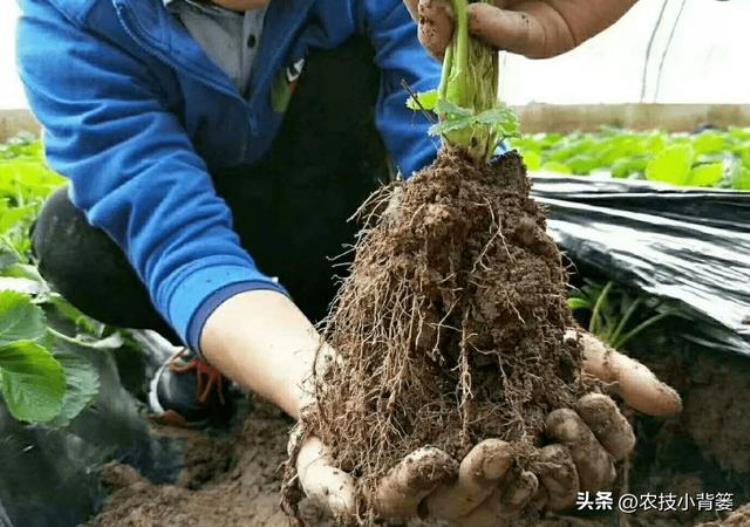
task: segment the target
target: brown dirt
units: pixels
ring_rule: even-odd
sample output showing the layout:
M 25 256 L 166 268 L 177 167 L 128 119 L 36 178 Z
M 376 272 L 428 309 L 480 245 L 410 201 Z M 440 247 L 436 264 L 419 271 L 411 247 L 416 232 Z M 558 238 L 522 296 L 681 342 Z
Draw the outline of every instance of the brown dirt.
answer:
M 178 432 L 163 428 L 159 433 L 180 436 L 188 441 L 184 472 L 176 485 L 153 485 L 126 465 L 114 464 L 105 467 L 103 480 L 113 492 L 99 515 L 88 527 L 288 527 L 289 521 L 280 508 L 281 465 L 286 457 L 286 446 L 290 422 L 277 410 L 265 404 L 257 404 L 242 427 L 229 436 L 211 438 L 199 432 Z M 599 519 L 563 515 L 532 523 L 525 527 L 609 527 L 621 524 L 611 515 Z M 636 514 L 627 518 L 629 527 L 684 527 L 697 524 L 699 518 Z M 692 494 L 703 489 L 717 491 L 728 490 L 721 486 L 705 486 L 697 476 L 675 475 L 667 487 L 646 485 L 652 491 L 668 490 L 679 494 L 684 492 Z M 316 527 L 333 527 L 333 522 L 310 502 L 301 504 L 302 515 L 308 525 Z M 749 511 L 747 506 L 725 520 L 703 524 L 698 527 L 750 527 Z M 436 523 L 412 521 L 408 527 L 439 527 Z M 642 452 L 653 446 L 645 443 L 639 446 Z M 714 392 L 722 393 L 721 385 L 714 384 Z
M 365 225 L 355 250 L 354 263 L 338 294 L 324 332 L 327 342 L 340 353 L 342 360 L 332 364 L 318 393 L 318 404 L 304 421 L 305 432 L 314 434 L 333 449 L 337 466 L 358 477 L 364 517 L 370 515 L 366 498 L 383 475 L 410 452 L 427 445 L 438 447 L 459 460 L 482 439 L 497 438 L 515 442 L 520 464 L 541 440 L 546 415 L 554 409 L 571 407 L 584 390 L 580 374 L 580 351 L 577 343 L 564 343 L 564 331 L 575 324 L 567 307 L 567 277 L 557 247 L 547 233 L 545 212 L 529 197 L 530 185 L 521 159 L 516 153 L 506 155 L 498 165 L 477 164 L 460 152 L 443 152 L 434 165 L 416 175 L 408 184 L 396 183 L 376 193 L 361 210 Z
M 114 490 L 103 510 L 89 527 L 288 527 L 289 521 L 280 508 L 280 470 L 285 457 L 290 423 L 279 411 L 260 403 L 242 427 L 229 437 L 212 439 L 197 432 L 182 432 L 189 445 L 185 459 L 185 469 L 177 485 L 155 485 L 144 479 L 128 466 L 117 464 L 110 465 L 104 469 L 104 482 Z M 303 517 L 311 525 L 326 527 L 332 525 L 313 504 L 304 503 L 301 509 Z
M 262 402 L 256 402 L 242 425 L 232 433 L 211 437 L 202 432 L 162 428 L 154 431 L 159 435 L 179 438 L 186 441 L 184 468 L 178 482 L 173 485 L 155 485 L 140 475 L 130 466 L 114 462 L 104 467 L 102 474 L 102 482 L 111 492 L 100 514 L 89 523 L 87 527 L 289 527 L 290 521 L 281 508 L 281 467 L 287 456 L 287 445 L 291 421 L 273 406 Z M 306 500 L 300 506 L 301 515 L 306 524 L 315 527 L 334 527 L 334 521 L 313 503 Z M 407 527 L 428 527 L 424 522 L 414 520 Z M 429 527 L 446 527 L 441 524 L 432 523 Z
M 739 509 L 723 520 L 713 521 L 701 524 L 695 527 L 746 527 L 750 526 L 750 504 Z
M 615 489 L 615 495 L 627 492 L 639 495 L 645 493 L 673 493 L 679 496 L 686 494 L 693 496 L 699 493 L 731 493 L 736 511 L 731 514 L 691 510 L 683 513 L 652 511 L 625 515 L 609 514 L 598 517 L 572 517 L 565 515 L 540 523 L 538 527 L 750 527 L 750 505 L 741 506 L 750 500 L 750 404 L 750 360 L 715 349 L 702 349 L 681 339 L 683 321 L 675 320 L 673 324 L 658 327 L 632 342 L 628 355 L 635 356 L 682 395 L 684 406 L 682 414 L 666 420 L 635 415 L 631 418 L 638 437 L 636 453 L 627 466 L 619 468 L 621 474 L 627 473 L 627 484 Z
M 639 441 L 635 457 L 630 462 L 627 490 L 636 494 L 647 492 L 695 493 L 700 492 L 732 492 L 738 505 L 750 500 L 750 404 L 750 361 L 718 352 L 693 349 L 679 338 L 680 327 L 660 328 L 632 344 L 633 354 L 681 393 L 685 407 L 683 414 L 669 420 L 635 417 L 634 424 Z M 242 427 L 228 437 L 209 438 L 199 433 L 189 433 L 184 473 L 177 485 L 155 486 L 122 465 L 115 465 L 105 470 L 106 480 L 113 492 L 101 514 L 91 522 L 91 527 L 287 527 L 288 521 L 280 509 L 281 465 L 287 455 L 286 446 L 290 422 L 274 409 L 258 403 Z M 531 524 L 537 527 L 684 527 L 706 522 L 701 527 L 750 527 L 750 511 L 747 506 L 724 520 L 714 520 L 715 516 L 706 514 L 678 515 L 651 514 L 588 516 L 571 515 L 553 516 Z M 311 526 L 330 527 L 334 524 L 312 504 L 303 501 L 300 508 L 303 519 Z M 410 527 L 426 527 L 424 522 L 411 522 Z M 425 223 L 415 221 L 415 230 Z M 504 274 L 511 271 L 500 267 Z M 458 407 L 459 396 L 453 402 Z

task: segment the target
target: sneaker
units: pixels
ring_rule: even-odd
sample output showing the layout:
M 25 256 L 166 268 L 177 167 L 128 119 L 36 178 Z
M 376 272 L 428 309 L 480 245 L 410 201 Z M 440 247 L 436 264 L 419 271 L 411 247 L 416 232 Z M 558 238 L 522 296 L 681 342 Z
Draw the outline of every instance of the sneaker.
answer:
M 229 382 L 222 374 L 202 360 L 187 348 L 181 348 L 158 368 L 150 384 L 149 395 L 149 405 L 157 420 L 172 426 L 195 428 L 202 427 L 226 421 L 231 414 L 228 403 Z

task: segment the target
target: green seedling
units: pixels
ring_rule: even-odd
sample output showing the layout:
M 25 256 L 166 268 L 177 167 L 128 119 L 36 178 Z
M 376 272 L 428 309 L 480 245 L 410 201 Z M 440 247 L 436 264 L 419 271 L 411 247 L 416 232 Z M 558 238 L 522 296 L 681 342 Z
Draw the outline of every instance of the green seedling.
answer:
M 651 298 L 645 295 L 633 296 L 610 281 L 603 286 L 588 280 L 586 284 L 580 289 L 574 290 L 568 301 L 569 306 L 572 311 L 579 311 L 588 312 L 590 317 L 588 327 L 589 332 L 614 349 L 623 349 L 628 342 L 646 330 L 667 318 L 678 314 L 678 310 L 671 308 L 666 308 L 659 303 L 653 303 Z
M 470 37 L 468 26 L 468 0 L 452 0 L 456 26 L 452 42 L 446 50 L 439 90 L 414 95 L 407 105 L 414 110 L 432 111 L 438 115 L 440 121 L 432 127 L 430 134 L 442 137 L 448 146 L 466 148 L 474 159 L 487 161 L 494 153 L 499 142 L 520 135 L 518 119 L 511 109 L 498 101 L 499 64 L 498 52 Z

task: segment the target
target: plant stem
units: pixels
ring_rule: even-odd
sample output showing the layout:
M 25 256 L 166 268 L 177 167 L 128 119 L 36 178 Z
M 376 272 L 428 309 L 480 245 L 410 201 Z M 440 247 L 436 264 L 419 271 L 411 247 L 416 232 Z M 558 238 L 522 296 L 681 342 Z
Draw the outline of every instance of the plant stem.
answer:
M 667 311 L 652 317 L 643 322 L 635 328 L 623 336 L 618 340 L 612 343 L 612 347 L 616 349 L 622 349 L 625 344 L 642 332 L 655 324 L 668 317 L 676 314 L 676 311 Z
M 625 312 L 616 328 L 615 327 L 614 332 L 607 336 L 607 342 L 617 342 L 619 339 L 623 331 L 632 317 L 640 306 L 644 298 L 640 297 L 633 301 L 630 305 Z
M 598 334 L 599 325 L 598 324 L 601 311 L 614 284 L 614 282 L 610 281 L 605 286 L 600 293 L 593 310 L 589 327 L 589 332 L 594 335 Z
M 49 334 L 58 339 L 73 345 L 91 349 L 114 349 L 123 345 L 119 336 L 113 340 L 111 336 L 106 339 L 101 339 L 93 341 L 87 341 L 77 337 L 72 337 L 67 335 L 48 326 L 46 329 Z M 108 342 L 111 338 L 113 343 L 112 345 Z M 113 344 L 118 344 L 117 347 Z
M 470 37 L 468 21 L 468 0 L 452 0 L 456 27 L 451 45 L 446 49 L 441 84 L 439 90 L 440 98 L 462 108 L 470 110 L 476 115 L 497 107 L 499 68 L 498 52 Z M 475 159 L 488 160 L 494 152 L 501 135 L 492 124 L 477 124 L 468 128 L 454 131 L 444 135 L 448 144 L 466 147 Z M 492 0 L 482 0 L 490 4 Z

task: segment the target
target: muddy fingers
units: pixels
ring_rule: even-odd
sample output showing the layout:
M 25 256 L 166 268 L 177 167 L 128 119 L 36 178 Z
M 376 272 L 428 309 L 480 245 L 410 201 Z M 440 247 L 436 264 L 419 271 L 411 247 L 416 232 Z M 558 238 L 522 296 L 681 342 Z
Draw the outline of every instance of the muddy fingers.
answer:
M 579 475 L 580 490 L 594 492 L 601 490 L 609 486 L 614 480 L 616 476 L 613 458 L 598 441 L 593 433 L 575 411 L 568 409 L 562 409 L 552 412 L 547 419 L 547 433 L 568 448 Z
M 297 459 L 297 469 L 299 476 L 300 485 L 307 496 L 327 507 L 337 518 L 352 518 L 356 511 L 355 484 L 353 477 L 334 467 L 327 449 L 319 439 L 313 437 L 306 440 L 301 447 Z
M 501 502 L 504 514 L 512 516 L 516 516 L 522 513 L 522 512 L 534 497 L 537 493 L 539 485 L 538 479 L 536 475 L 527 471 L 523 471 L 508 483 L 503 494 Z
M 578 472 L 568 449 L 562 445 L 556 444 L 547 446 L 541 449 L 538 470 L 541 483 L 546 491 L 546 506 L 553 511 L 558 511 L 568 509 L 574 505 L 579 488 L 579 481 Z
M 582 345 L 584 359 L 583 366 L 584 370 L 605 382 L 617 383 L 616 388 L 627 404 L 633 408 L 646 414 L 654 416 L 668 416 L 681 412 L 682 404 L 679 394 L 669 386 L 661 381 L 643 364 L 606 346 L 593 336 L 584 332 L 578 332 L 578 337 Z
M 375 509 L 382 518 L 409 518 L 417 515 L 420 503 L 440 485 L 456 477 L 457 469 L 457 462 L 443 451 L 433 447 L 426 447 L 416 451 L 405 458 L 384 477 L 380 482 L 375 493 L 374 501 Z
M 498 483 L 511 467 L 513 461 L 510 443 L 490 438 L 473 448 L 460 464 L 457 482 L 439 488 L 426 499 L 425 508 L 429 515 L 437 518 L 454 520 L 465 516 L 475 509 L 491 495 L 497 489 Z
M 443 0 L 419 0 L 417 10 L 419 25 L 419 39 L 423 46 L 435 57 L 442 60 L 444 53 L 452 38 L 454 30 L 454 26 L 453 13 L 450 2 Z
M 514 519 L 520 515 L 529 503 L 537 494 L 539 485 L 535 475 L 526 471 L 509 478 L 505 485 L 497 489 L 483 504 L 457 523 L 462 527 L 503 527 L 512 525 Z
M 635 447 L 636 439 L 631 425 L 622 414 L 613 400 L 605 395 L 599 394 L 589 394 L 580 399 L 576 406 L 576 410 L 605 449 L 618 461 L 623 459 L 629 455 Z

